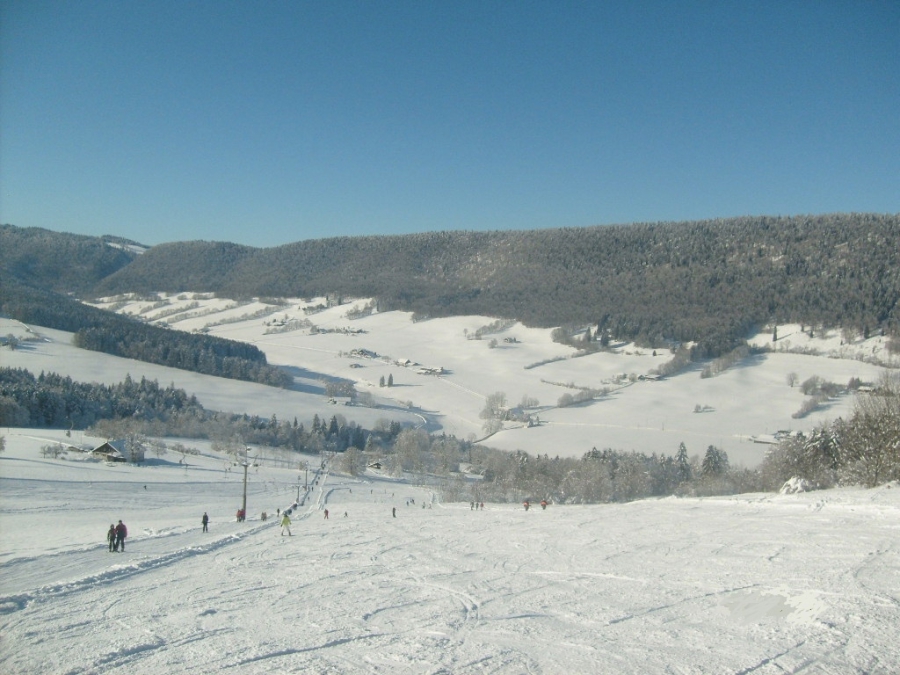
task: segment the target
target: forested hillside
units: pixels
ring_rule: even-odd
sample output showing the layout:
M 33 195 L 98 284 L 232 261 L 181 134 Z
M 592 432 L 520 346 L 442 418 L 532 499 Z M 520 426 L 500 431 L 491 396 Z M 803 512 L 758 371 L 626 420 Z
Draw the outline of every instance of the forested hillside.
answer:
M 0 277 L 0 312 L 25 323 L 73 332 L 75 344 L 82 348 L 195 372 L 283 387 L 289 386 L 292 379 L 287 373 L 267 364 L 265 355 L 253 345 L 211 336 L 172 331 L 89 306 L 72 299 L 67 295 L 25 285 L 4 274 Z
M 24 284 L 61 292 L 82 293 L 91 291 L 97 283 L 117 271 L 129 265 L 138 255 L 133 249 L 141 247 L 134 242 L 109 236 L 100 238 L 54 232 L 38 228 L 19 228 L 9 225 L 0 225 L 0 271 Z
M 479 314 L 518 319 L 530 325 L 597 324 L 597 330 L 650 343 L 665 339 L 706 341 L 715 354 L 754 325 L 771 321 L 854 327 L 861 331 L 898 331 L 900 287 L 900 215 L 837 214 L 811 217 L 765 217 L 693 222 L 507 232 L 442 232 L 400 236 L 336 238 L 300 242 L 271 249 L 252 249 L 199 242 L 160 246 L 98 284 L 95 293 L 138 291 L 212 291 L 228 296 L 311 296 L 329 293 L 378 297 L 381 309 L 407 309 L 424 316 Z
M 710 221 L 505 232 L 442 232 L 397 236 L 328 238 L 263 249 L 216 242 L 185 242 L 160 245 L 104 274 L 87 275 L 96 282 L 73 284 L 69 290 L 96 296 L 127 292 L 202 291 L 229 297 L 310 297 L 328 294 L 377 298 L 380 310 L 401 309 L 415 312 L 419 318 L 471 314 L 517 319 L 531 326 L 593 326 L 595 334 L 655 344 L 668 340 L 699 342 L 699 355 L 718 355 L 734 346 L 751 328 L 768 322 L 847 327 L 864 333 L 900 331 L 900 215 L 835 214 L 797 217 L 752 217 Z M 25 266 L 22 256 L 0 253 L 3 268 L 20 280 L 58 290 L 63 282 L 41 281 L 40 270 Z M 30 230 L 18 230 L 21 239 L 36 235 Z

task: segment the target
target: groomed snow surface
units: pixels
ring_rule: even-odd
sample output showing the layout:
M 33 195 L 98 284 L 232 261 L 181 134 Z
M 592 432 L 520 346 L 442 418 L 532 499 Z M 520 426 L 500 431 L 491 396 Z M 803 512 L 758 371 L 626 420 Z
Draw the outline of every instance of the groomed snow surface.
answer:
M 2 429 L 8 448 L 0 457 L 0 670 L 4 675 L 121 673 L 144 675 L 191 673 L 428 673 L 432 674 L 725 673 L 900 673 L 900 485 L 782 495 L 758 494 L 724 498 L 649 500 L 626 504 L 535 508 L 487 503 L 481 512 L 467 503 L 444 503 L 430 489 L 373 473 L 353 479 L 330 468 L 307 476 L 315 486 L 294 515 L 291 536 L 282 536 L 275 511 L 290 506 L 308 474 L 269 463 L 248 470 L 246 523 L 234 522 L 243 492 L 243 471 L 202 444 L 185 441 L 202 452 L 183 465 L 172 452 L 141 467 L 103 464 L 72 451 L 63 459 L 42 458 L 40 448 L 55 440 L 93 446 L 103 440 L 45 430 Z M 121 518 L 130 530 L 125 553 L 108 553 L 105 530 Z M 200 531 L 203 511 L 211 517 L 210 533 Z M 315 469 L 320 458 L 303 457 Z

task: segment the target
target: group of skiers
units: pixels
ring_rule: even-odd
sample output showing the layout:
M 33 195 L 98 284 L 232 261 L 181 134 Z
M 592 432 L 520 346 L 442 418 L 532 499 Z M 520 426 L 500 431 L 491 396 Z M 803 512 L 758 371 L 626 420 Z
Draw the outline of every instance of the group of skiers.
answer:
M 110 552 L 125 552 L 125 540 L 127 536 L 127 528 L 120 519 L 117 525 L 110 525 L 107 535 Z M 290 515 L 293 509 L 297 507 L 296 501 L 291 508 L 285 510 L 283 514 L 278 510 L 281 517 L 280 523 L 282 537 L 286 532 L 288 536 L 292 536 L 290 528 L 291 522 Z M 208 532 L 209 516 L 204 511 L 201 521 L 203 532 Z M 472 501 L 469 509 L 484 509 L 484 503 Z M 243 522 L 246 516 L 243 509 L 239 509 L 237 515 L 238 522 Z M 543 499 L 540 504 L 543 510 L 547 508 L 547 501 Z M 530 509 L 530 503 L 526 500 L 523 505 L 526 511 Z M 392 516 L 396 519 L 396 507 L 392 507 Z M 326 508 L 323 516 L 328 519 L 329 512 Z M 409 500 L 407 506 L 415 501 Z
M 121 519 L 119 520 L 117 525 L 111 524 L 107 534 L 107 539 L 109 547 L 109 552 L 125 552 L 125 540 L 127 536 L 127 528 Z

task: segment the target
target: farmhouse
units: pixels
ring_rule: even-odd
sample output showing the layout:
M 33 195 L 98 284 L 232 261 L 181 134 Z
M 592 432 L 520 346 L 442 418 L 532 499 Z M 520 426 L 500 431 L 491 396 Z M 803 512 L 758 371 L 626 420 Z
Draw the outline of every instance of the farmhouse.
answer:
M 111 462 L 125 462 L 140 463 L 144 461 L 144 449 L 138 446 L 129 447 L 123 438 L 112 441 L 107 441 L 91 451 L 92 456 Z

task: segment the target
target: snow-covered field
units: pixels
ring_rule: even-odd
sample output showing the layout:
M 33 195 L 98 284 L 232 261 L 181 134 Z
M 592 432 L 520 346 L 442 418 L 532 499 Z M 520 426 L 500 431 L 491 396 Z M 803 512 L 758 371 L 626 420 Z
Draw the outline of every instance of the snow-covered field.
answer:
M 604 506 L 550 506 L 545 510 L 487 503 L 481 512 L 464 503 L 442 503 L 429 489 L 374 474 L 352 479 L 330 469 L 307 476 L 315 486 L 294 515 L 291 537 L 281 535 L 277 520 L 259 518 L 292 504 L 308 474 L 264 463 L 248 471 L 248 521 L 234 522 L 243 491 L 243 473 L 201 443 L 185 468 L 172 453 L 143 466 L 107 465 L 72 452 L 62 459 L 42 458 L 40 448 L 53 442 L 95 445 L 101 440 L 43 430 L 2 429 L 8 448 L 0 457 L 0 666 L 3 675 L 125 673 L 132 675 L 195 673 L 574 674 L 621 673 L 888 674 L 900 672 L 900 483 L 871 490 L 847 489 L 792 495 L 757 494 L 726 498 L 652 500 Z M 125 553 L 109 553 L 104 539 L 108 525 L 121 519 L 130 529 Z M 209 534 L 200 532 L 203 511 L 212 517 Z
M 54 371 L 84 381 L 120 382 L 128 373 L 184 388 L 207 408 L 300 421 L 308 425 L 315 413 L 326 420 L 336 413 L 369 429 L 380 420 L 422 425 L 432 433 L 445 432 L 469 441 L 484 438 L 482 413 L 487 397 L 500 392 L 512 409 L 528 398 L 534 403 L 525 410 L 540 424 L 505 423 L 504 429 L 484 441 L 493 447 L 539 454 L 580 457 L 593 448 L 673 455 L 683 441 L 691 455 L 702 456 L 710 444 L 726 451 L 732 464 L 755 468 L 762 460 L 773 436 L 777 431 L 806 431 L 852 411 L 852 394 L 841 395 L 805 417 L 794 419 L 805 399 L 799 384 L 815 375 L 844 387 L 852 377 L 871 384 L 888 366 L 900 367 L 900 357 L 888 355 L 883 337 L 845 339 L 839 331 L 817 332 L 812 339 L 797 326 L 779 325 L 775 351 L 748 358 L 711 378 L 700 378 L 703 363 L 664 380 L 641 379 L 672 358 L 668 349 L 650 350 L 623 343 L 608 351 L 572 359 L 576 350 L 551 341 L 551 330 L 529 328 L 517 323 L 499 324 L 492 317 L 466 316 L 415 322 L 404 312 L 375 313 L 352 319 L 369 301 L 359 300 L 313 312 L 308 309 L 325 301 L 292 300 L 279 307 L 258 302 L 245 304 L 189 293 L 153 301 L 112 299 L 99 305 L 180 330 L 205 330 L 214 335 L 256 344 L 272 364 L 282 366 L 296 377 L 292 392 L 229 381 L 74 349 L 69 333 L 29 327 L 44 340 L 28 342 L 15 351 L 0 349 L 0 365 L 28 368 L 31 372 Z M 325 395 L 325 382 L 337 379 L 351 381 L 359 393 L 371 395 L 374 407 L 333 405 Z M 565 407 L 556 406 L 563 394 L 578 395 L 580 388 L 609 391 L 593 401 Z M 0 335 L 23 333 L 24 327 L 0 318 Z M 772 345 L 771 327 L 751 341 Z M 376 357 L 354 355 L 354 349 L 376 353 Z M 316 331 L 298 325 L 304 319 L 315 325 Z M 422 369 L 443 369 L 441 373 L 422 374 Z M 381 380 L 393 379 L 393 387 L 380 386 Z M 796 385 L 788 384 L 788 374 L 795 374 Z

